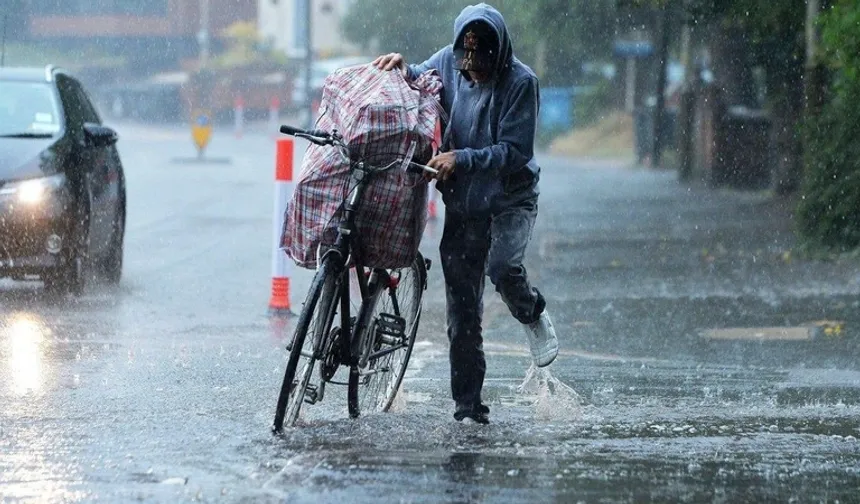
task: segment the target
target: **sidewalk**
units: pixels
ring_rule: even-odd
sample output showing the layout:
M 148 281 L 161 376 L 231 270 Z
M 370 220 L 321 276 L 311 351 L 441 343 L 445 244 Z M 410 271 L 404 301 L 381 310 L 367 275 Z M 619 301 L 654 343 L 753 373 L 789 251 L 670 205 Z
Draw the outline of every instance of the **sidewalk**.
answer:
M 529 257 L 535 283 L 544 287 L 558 313 L 556 325 L 574 330 L 577 340 L 591 350 L 659 357 L 683 354 L 697 358 L 708 358 L 703 343 L 713 329 L 749 328 L 734 340 L 762 344 L 761 327 L 803 328 L 820 320 L 844 321 L 826 353 L 793 356 L 794 361 L 855 359 L 860 319 L 860 269 L 854 261 L 827 262 L 799 260 L 793 250 L 797 244 L 792 218 L 793 202 L 762 192 L 740 192 L 687 186 L 677 181 L 674 171 L 658 171 L 614 165 L 608 161 L 589 161 L 543 156 L 541 208 Z M 755 362 L 756 358 L 742 352 L 735 355 L 736 360 Z M 767 361 L 768 350 L 756 355 Z M 787 345 L 779 337 L 775 345 Z

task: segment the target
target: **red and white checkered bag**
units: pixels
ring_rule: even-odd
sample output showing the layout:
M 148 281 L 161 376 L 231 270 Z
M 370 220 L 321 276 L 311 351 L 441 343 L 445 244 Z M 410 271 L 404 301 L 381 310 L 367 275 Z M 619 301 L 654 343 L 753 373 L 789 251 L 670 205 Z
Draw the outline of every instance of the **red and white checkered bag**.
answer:
M 336 130 L 343 136 L 353 162 L 361 160 L 375 167 L 385 166 L 394 161 L 408 158 L 425 164 L 438 149 L 437 124 L 444 113 L 439 103 L 442 84 L 437 74 L 431 70 L 410 83 L 397 71 L 381 71 L 370 64 L 337 70 L 325 80 L 317 128 L 328 131 Z M 422 176 L 405 172 L 399 163 L 395 168 L 374 175 L 365 192 L 356 215 L 357 236 L 353 236 L 354 261 L 367 267 L 396 268 L 408 266 L 416 257 L 427 219 L 427 185 Z M 292 198 L 286 209 L 281 244 L 289 257 L 302 267 L 316 268 L 318 249 L 334 243 L 343 203 L 350 189 L 350 166 L 336 147 L 311 145 L 306 152 Z

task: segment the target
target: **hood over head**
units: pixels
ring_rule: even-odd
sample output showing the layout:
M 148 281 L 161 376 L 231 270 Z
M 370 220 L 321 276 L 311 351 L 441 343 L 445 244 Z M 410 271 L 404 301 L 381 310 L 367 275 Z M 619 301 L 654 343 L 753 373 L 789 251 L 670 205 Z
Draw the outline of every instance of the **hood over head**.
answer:
M 465 7 L 455 20 L 454 41 L 453 47 L 455 59 L 455 67 L 463 72 L 468 80 L 468 70 L 488 72 L 494 77 L 501 75 L 510 64 L 513 58 L 513 52 L 512 45 L 505 21 L 501 13 L 493 7 L 485 3 Z

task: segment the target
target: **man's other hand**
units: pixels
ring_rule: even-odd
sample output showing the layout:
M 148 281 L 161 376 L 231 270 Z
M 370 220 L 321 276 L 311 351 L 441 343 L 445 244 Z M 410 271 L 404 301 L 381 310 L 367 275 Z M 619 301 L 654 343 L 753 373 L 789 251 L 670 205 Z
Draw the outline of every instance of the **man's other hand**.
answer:
M 427 165 L 437 170 L 438 170 L 435 179 L 444 181 L 449 179 L 454 172 L 456 167 L 455 164 L 455 152 L 445 152 L 434 157 L 429 161 Z
M 379 56 L 371 63 L 381 70 L 389 71 L 398 67 L 405 76 L 406 72 L 406 65 L 403 56 L 399 53 L 391 53 Z

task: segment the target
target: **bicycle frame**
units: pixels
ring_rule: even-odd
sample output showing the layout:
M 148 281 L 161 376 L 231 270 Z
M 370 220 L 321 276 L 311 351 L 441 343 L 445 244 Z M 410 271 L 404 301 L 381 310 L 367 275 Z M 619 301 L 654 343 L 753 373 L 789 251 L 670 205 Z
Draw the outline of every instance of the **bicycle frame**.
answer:
M 364 368 L 369 360 L 379 358 L 403 347 L 396 345 L 371 354 L 364 352 L 369 327 L 372 320 L 372 309 L 380 296 L 391 288 L 393 279 L 385 269 L 374 268 L 368 271 L 363 265 L 356 263 L 354 267 L 361 298 L 361 303 L 354 327 L 351 322 L 351 315 L 348 262 L 352 248 L 352 238 L 356 232 L 355 217 L 367 185 L 374 174 L 373 170 L 368 170 L 363 162 L 357 162 L 351 169 L 350 180 L 356 184 L 344 201 L 343 216 L 338 226 L 338 234 L 334 244 L 322 257 L 334 254 L 339 256 L 337 274 L 341 276 L 340 289 L 340 325 L 342 332 L 349 328 L 349 345 L 343 348 L 345 354 L 341 355 L 341 363 Z M 392 294 L 391 298 L 396 311 L 399 312 L 396 297 Z
M 356 259 L 358 231 L 356 217 L 368 186 L 374 176 L 398 166 L 411 173 L 432 173 L 433 168 L 411 163 L 411 150 L 405 159 L 374 167 L 364 159 L 352 160 L 342 137 L 336 131 L 304 130 L 284 125 L 279 129 L 283 133 L 305 139 L 317 145 L 337 147 L 350 168 L 347 192 L 336 214 L 338 218 L 334 243 L 318 249 L 317 262 L 319 268 L 308 296 L 309 303 L 303 308 L 293 341 L 289 347 L 290 355 L 280 393 L 273 429 L 277 432 L 281 430 L 285 416 L 289 410 L 289 422 L 295 422 L 302 402 L 314 404 L 323 400 L 327 383 L 347 386 L 347 400 L 350 417 L 357 417 L 361 410 L 359 387 L 392 370 L 396 373 L 391 375 L 393 389 L 386 389 L 383 403 L 377 403 L 376 408 L 388 409 L 403 378 L 420 316 L 422 294 L 414 289 L 427 289 L 426 272 L 430 267 L 430 261 L 423 258 L 423 264 L 411 263 L 407 266 L 395 268 L 391 274 L 386 268 L 367 268 Z M 418 284 L 409 283 L 406 292 L 416 297 L 418 305 L 406 303 L 409 314 L 402 314 L 398 299 L 403 272 L 407 269 L 418 273 Z M 350 269 L 354 269 L 361 299 L 356 316 L 352 316 Z M 349 367 L 349 381 L 345 383 L 332 380 L 341 366 Z M 322 322 L 312 335 L 312 348 L 304 348 L 309 329 L 314 320 Z M 405 348 L 404 359 L 395 364 L 389 359 L 377 360 Z M 318 386 L 310 385 L 315 360 L 320 362 Z M 308 360 L 302 368 L 300 381 L 294 381 L 300 356 Z M 379 305 L 380 296 L 390 295 L 391 306 Z M 340 327 L 333 325 L 339 307 Z M 422 256 L 419 252 L 413 261 L 422 261 Z
M 340 298 L 341 331 L 346 331 L 349 327 L 349 345 L 344 348 L 345 355 L 341 355 L 340 361 L 353 367 L 364 368 L 369 360 L 381 357 L 403 347 L 395 345 L 372 354 L 364 354 L 365 340 L 372 315 L 371 308 L 375 306 L 379 296 L 388 288 L 392 286 L 392 279 L 386 270 L 376 268 L 367 272 L 363 265 L 355 263 L 355 270 L 361 298 L 361 302 L 355 325 L 351 327 L 349 280 L 349 272 L 347 266 L 352 248 L 351 240 L 356 231 L 355 216 L 369 182 L 375 174 L 402 163 L 395 161 L 382 170 L 368 168 L 364 161 L 351 162 L 348 150 L 341 137 L 335 130 L 331 133 L 317 130 L 307 131 L 282 125 L 281 132 L 306 139 L 318 145 L 328 145 L 338 149 L 344 158 L 350 165 L 350 179 L 354 186 L 344 201 L 342 218 L 338 226 L 338 232 L 334 245 L 319 259 L 320 263 L 328 255 L 335 254 L 339 255 L 337 275 L 341 275 Z M 434 168 L 410 162 L 407 170 L 413 173 L 436 173 Z M 394 310 L 399 312 L 396 296 L 391 295 Z M 315 352 L 321 352 L 318 347 Z

